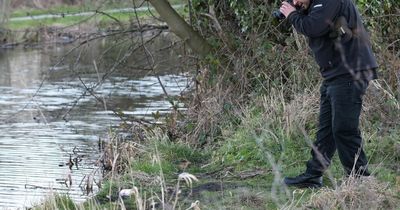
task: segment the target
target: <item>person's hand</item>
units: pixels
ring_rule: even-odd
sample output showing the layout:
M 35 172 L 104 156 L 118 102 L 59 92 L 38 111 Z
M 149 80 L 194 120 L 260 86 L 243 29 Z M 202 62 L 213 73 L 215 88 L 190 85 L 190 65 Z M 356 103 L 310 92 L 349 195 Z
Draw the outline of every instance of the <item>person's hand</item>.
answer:
M 281 6 L 280 9 L 279 9 L 282 14 L 286 17 L 288 17 L 290 14 L 291 13 L 297 10 L 296 9 L 296 8 L 287 2 L 285 1 L 283 1 Z

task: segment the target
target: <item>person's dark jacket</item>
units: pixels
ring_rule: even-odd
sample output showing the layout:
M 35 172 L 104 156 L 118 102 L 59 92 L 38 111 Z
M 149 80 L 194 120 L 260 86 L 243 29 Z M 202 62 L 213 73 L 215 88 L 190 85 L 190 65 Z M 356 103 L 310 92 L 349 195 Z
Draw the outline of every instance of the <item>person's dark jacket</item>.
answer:
M 307 11 L 303 12 L 299 11 L 292 12 L 287 18 L 297 31 L 308 37 L 309 46 L 313 52 L 316 61 L 320 67 L 322 76 L 326 79 L 331 79 L 340 75 L 349 74 L 356 75 L 365 70 L 374 70 L 374 77 L 376 77 L 375 69 L 378 67 L 376 60 L 372 51 L 369 36 L 363 25 L 360 15 L 351 0 L 311 0 L 310 5 Z M 353 33 L 350 40 L 332 38 L 330 35 L 334 28 L 335 22 L 340 16 L 344 16 L 347 21 L 348 26 Z

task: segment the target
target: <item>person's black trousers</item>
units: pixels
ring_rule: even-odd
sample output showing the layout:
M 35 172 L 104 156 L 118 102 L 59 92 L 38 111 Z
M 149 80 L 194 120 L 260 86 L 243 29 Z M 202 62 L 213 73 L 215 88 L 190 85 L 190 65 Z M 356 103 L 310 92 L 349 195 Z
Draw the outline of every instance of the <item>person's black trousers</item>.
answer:
M 322 175 L 329 165 L 336 150 L 337 150 L 341 162 L 348 176 L 352 172 L 361 175 L 369 175 L 367 168 L 367 159 L 362 147 L 362 139 L 359 127 L 359 119 L 362 106 L 362 98 L 369 83 L 367 79 L 354 81 L 352 77 L 349 75 L 336 78 L 330 81 L 324 81 L 320 88 L 320 103 L 319 126 L 316 140 L 311 151 L 312 157 L 307 163 L 307 169 L 306 173 L 318 175 Z

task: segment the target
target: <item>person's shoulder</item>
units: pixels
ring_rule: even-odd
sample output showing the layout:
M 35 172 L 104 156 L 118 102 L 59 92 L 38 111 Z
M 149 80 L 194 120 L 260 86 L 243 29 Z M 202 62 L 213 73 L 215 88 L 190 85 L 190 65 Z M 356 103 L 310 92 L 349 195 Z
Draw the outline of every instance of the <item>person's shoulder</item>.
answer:
M 336 7 L 341 4 L 341 1 L 343 0 L 312 0 L 310 5 L 310 9 L 318 9 L 329 8 Z

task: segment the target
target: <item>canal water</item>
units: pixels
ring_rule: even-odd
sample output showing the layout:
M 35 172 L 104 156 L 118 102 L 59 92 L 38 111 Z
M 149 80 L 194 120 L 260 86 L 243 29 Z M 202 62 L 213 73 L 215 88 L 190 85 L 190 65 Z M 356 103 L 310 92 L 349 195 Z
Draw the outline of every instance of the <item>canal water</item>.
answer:
M 94 193 L 98 190 L 96 184 L 101 178 L 101 171 L 96 163 L 100 157 L 98 146 L 99 138 L 106 139 L 110 128 L 117 127 L 121 120 L 112 112 L 115 110 L 128 116 L 152 121 L 152 115 L 157 112 L 162 114 L 171 111 L 171 105 L 160 83 L 164 86 L 165 90 L 170 97 L 179 96 L 190 84 L 187 68 L 180 65 L 181 50 L 175 46 L 176 40 L 170 34 L 149 32 L 145 40 L 129 37 L 127 35 L 94 41 L 75 49 L 76 45 L 55 45 L 24 49 L 0 50 L 0 209 L 23 209 L 39 203 L 47 196 L 55 192 L 68 195 L 78 202 L 91 196 L 83 188 L 89 176 L 94 188 Z M 70 168 L 68 164 L 70 157 L 79 159 L 79 164 Z M 145 48 L 138 45 L 148 41 Z

